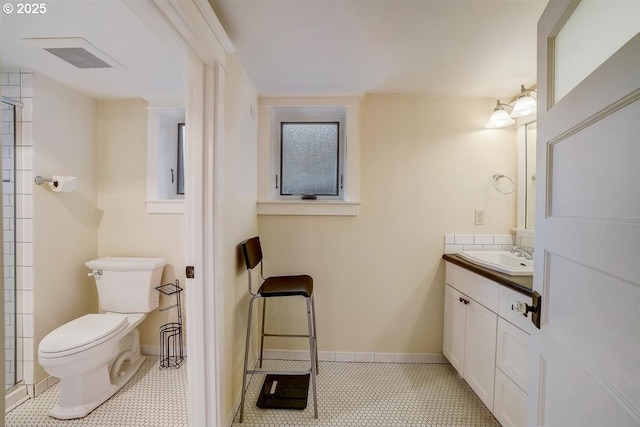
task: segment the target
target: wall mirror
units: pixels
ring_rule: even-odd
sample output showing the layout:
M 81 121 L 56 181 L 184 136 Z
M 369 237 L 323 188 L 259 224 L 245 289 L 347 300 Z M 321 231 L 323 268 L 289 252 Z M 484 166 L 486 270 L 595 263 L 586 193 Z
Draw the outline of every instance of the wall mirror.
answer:
M 535 227 L 536 173 L 536 145 L 537 123 L 534 116 L 518 127 L 518 223 L 517 228 L 520 230 L 530 230 L 532 233 Z
M 537 122 L 534 121 L 525 125 L 526 129 L 525 136 L 525 194 L 525 229 L 535 229 L 535 204 L 536 196 L 535 192 L 536 170 L 536 142 Z

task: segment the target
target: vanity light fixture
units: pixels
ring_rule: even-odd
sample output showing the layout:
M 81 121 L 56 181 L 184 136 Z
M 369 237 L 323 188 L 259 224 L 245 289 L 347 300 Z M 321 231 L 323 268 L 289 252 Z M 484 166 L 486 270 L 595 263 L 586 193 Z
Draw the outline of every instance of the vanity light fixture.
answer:
M 501 103 L 499 98 L 496 103 L 496 106 L 488 122 L 485 126 L 487 128 L 500 128 L 508 126 L 516 122 L 510 116 L 507 110 L 511 110 L 511 106 L 509 104 Z
M 514 118 L 535 114 L 537 109 L 537 101 L 534 95 L 536 93 L 535 89 L 528 89 L 523 85 L 521 85 L 521 92 L 508 103 L 502 103 L 498 100 L 489 121 L 485 126 L 487 128 L 500 128 L 509 126 L 515 123 Z
M 516 100 L 511 113 L 510 117 L 514 118 L 521 117 L 535 113 L 537 109 L 537 103 L 536 99 L 531 95 L 536 91 L 532 89 L 526 89 L 524 85 L 521 85 L 521 91 Z

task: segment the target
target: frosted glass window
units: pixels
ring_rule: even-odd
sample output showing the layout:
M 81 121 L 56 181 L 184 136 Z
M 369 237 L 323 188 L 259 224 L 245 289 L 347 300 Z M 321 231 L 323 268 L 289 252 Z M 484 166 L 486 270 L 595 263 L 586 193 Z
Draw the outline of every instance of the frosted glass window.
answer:
M 176 193 L 179 195 L 184 195 L 185 193 L 184 187 L 185 167 L 185 157 L 186 153 L 185 142 L 185 123 L 178 123 L 178 133 L 177 156 L 177 160 L 176 171 L 177 169 L 176 186 L 177 184 Z
M 555 38 L 555 68 L 554 72 L 555 82 L 555 89 L 554 98 L 556 103 L 581 82 L 620 48 L 640 31 L 640 1 L 617 1 L 583 0 L 578 5 Z
M 299 195 L 303 194 L 324 195 L 338 195 L 338 181 L 339 145 L 338 141 L 339 129 L 339 122 L 309 123 L 282 123 L 281 124 L 281 172 L 282 182 L 280 195 Z

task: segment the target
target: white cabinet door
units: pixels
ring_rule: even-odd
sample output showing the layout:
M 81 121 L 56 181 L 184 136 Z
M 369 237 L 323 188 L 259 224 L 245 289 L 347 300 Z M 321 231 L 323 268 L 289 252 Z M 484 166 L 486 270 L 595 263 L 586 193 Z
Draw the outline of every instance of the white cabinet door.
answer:
M 530 351 L 529 347 L 530 337 L 528 334 L 501 318 L 498 318 L 498 324 L 496 358 L 496 365 L 523 390 L 526 391 L 528 387 L 528 373 L 530 357 L 529 356 Z
M 443 341 L 443 353 L 460 375 L 464 375 L 465 333 L 466 305 L 459 300 L 467 298 L 463 294 L 446 284 L 445 289 L 444 324 Z
M 526 407 L 527 401 L 527 394 L 523 391 L 499 369 L 496 369 L 495 378 L 495 390 L 494 409 L 493 414 L 503 427 L 525 427 L 527 420 L 527 411 Z
M 464 367 L 464 378 L 489 410 L 493 411 L 495 367 L 496 332 L 497 322 L 497 315 L 472 299 L 466 306 L 466 333 Z

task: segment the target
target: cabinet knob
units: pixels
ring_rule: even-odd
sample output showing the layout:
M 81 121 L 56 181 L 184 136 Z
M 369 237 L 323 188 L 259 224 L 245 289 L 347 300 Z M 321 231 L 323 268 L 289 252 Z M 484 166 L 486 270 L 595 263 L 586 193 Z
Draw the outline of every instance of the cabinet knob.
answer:
M 511 310 L 519 314 L 522 314 L 526 316 L 528 312 L 537 312 L 537 307 L 528 305 L 524 302 L 520 301 L 517 301 L 511 305 Z
M 461 297 L 459 299 L 460 302 L 466 304 L 464 305 L 468 305 L 469 304 L 469 300 L 465 299 Z

